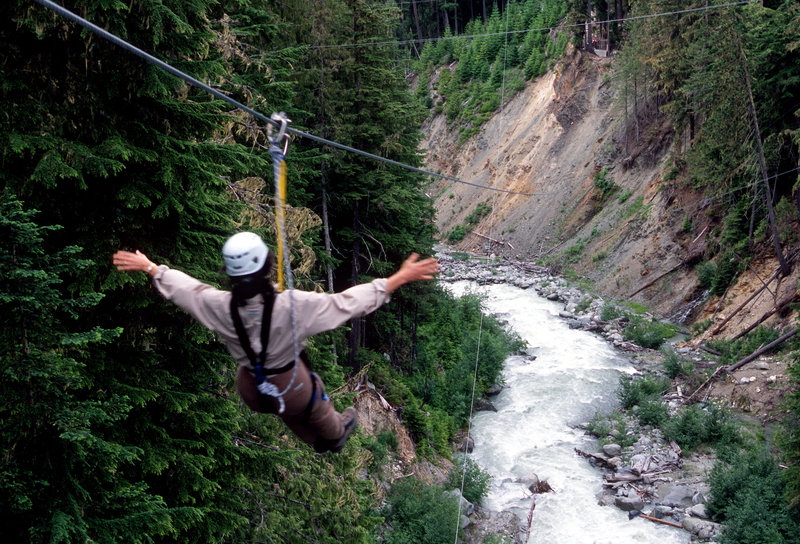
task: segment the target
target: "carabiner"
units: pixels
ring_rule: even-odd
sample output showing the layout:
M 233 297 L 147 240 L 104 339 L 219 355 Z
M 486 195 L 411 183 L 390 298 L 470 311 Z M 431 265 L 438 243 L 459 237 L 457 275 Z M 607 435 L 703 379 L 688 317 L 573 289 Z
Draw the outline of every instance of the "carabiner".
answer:
M 286 129 L 290 121 L 284 112 L 273 113 L 271 119 L 280 124 L 277 135 L 273 137 L 272 135 L 274 126 L 271 123 L 268 127 L 268 137 L 271 143 L 280 149 L 281 140 L 284 140 L 283 153 L 285 155 L 288 149 L 289 141 L 289 136 L 286 132 Z

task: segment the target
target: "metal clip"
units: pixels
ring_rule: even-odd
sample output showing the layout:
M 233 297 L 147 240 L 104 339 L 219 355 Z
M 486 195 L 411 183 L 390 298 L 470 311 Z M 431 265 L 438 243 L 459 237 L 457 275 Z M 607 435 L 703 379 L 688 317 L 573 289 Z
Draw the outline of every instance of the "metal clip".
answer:
M 272 124 L 268 125 L 268 137 L 271 143 L 279 147 L 282 140 L 284 141 L 283 154 L 285 155 L 288 149 L 289 141 L 289 136 L 286 132 L 286 129 L 290 121 L 284 112 L 273 113 L 271 119 L 280 124 L 277 135 L 273 136 L 273 131 L 274 127 Z

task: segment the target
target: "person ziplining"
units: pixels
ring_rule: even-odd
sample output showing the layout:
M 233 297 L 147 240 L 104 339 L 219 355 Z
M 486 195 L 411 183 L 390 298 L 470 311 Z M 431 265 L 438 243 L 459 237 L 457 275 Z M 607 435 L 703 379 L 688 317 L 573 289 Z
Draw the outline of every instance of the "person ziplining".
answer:
M 321 379 L 311 371 L 305 354 L 296 357 L 297 349 L 304 349 L 310 336 L 336 328 L 352 318 L 369 314 L 390 300 L 391 293 L 404 284 L 424 280 L 433 280 L 440 269 L 436 258 L 421 259 L 413 253 L 393 275 L 355 286 L 336 294 L 309 292 L 291 289 L 279 292 L 269 279 L 276 259 L 257 233 L 241 232 L 230 237 L 221 249 L 226 272 L 232 283 L 232 291 L 217 289 L 182 272 L 153 262 L 141 252 L 118 251 L 113 256 L 113 263 L 119 271 L 141 271 L 151 276 L 154 286 L 164 297 L 186 311 L 207 328 L 219 334 L 238 365 L 236 384 L 240 397 L 251 410 L 261 413 L 276 413 L 295 434 L 319 453 L 341 451 L 359 422 L 355 407 L 349 407 L 341 414 L 335 410 L 327 396 Z M 293 329 L 292 309 L 297 318 Z

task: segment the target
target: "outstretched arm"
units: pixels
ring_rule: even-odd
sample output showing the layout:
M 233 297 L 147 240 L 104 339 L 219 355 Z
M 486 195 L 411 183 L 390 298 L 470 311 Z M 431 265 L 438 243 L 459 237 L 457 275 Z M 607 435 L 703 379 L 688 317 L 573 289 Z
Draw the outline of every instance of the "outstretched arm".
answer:
M 399 270 L 387 279 L 386 291 L 390 293 L 405 284 L 422 280 L 434 280 L 433 274 L 440 272 L 440 267 L 438 261 L 434 258 L 428 258 L 423 260 L 419 260 L 419 255 L 413 252 L 404 262 Z
M 138 250 L 134 253 L 120 250 L 113 255 L 113 263 L 119 271 L 142 271 L 153 277 L 158 273 L 158 266 L 152 262 L 143 254 Z

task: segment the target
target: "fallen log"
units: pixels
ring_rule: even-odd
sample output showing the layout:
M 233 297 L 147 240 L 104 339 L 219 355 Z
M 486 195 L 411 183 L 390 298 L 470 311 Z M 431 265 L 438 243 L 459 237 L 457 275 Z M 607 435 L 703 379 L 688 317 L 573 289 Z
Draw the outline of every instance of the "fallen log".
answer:
M 575 452 L 580 455 L 587 458 L 592 459 L 599 463 L 604 467 L 614 470 L 616 466 L 610 463 L 608 458 L 580 450 L 578 448 L 574 448 Z
M 606 474 L 605 477 L 606 481 L 613 482 L 634 482 L 642 480 L 642 475 L 636 476 L 638 475 L 628 474 L 612 473 L 610 474 Z
M 755 322 L 732 338 L 732 340 L 736 340 L 750 332 L 774 314 L 781 311 L 787 306 L 792 303 L 800 300 L 800 294 L 795 293 L 779 303 L 772 309 L 763 315 Z
M 525 542 L 528 542 L 530 535 L 532 525 L 533 517 L 533 513 L 536 506 L 536 502 L 534 497 L 529 513 L 527 523 L 527 529 L 526 533 Z
M 752 354 L 726 369 L 729 373 L 741 367 L 755 359 L 762 354 L 782 343 L 793 336 L 798 332 L 797 327 L 769 344 L 759 349 Z
M 714 328 L 710 334 L 710 336 L 714 336 L 718 334 L 731 319 L 757 296 L 761 294 L 773 280 L 779 276 L 781 271 L 779 268 L 773 275 L 762 287 L 755 291 L 752 295 L 736 308 L 718 325 Z
M 683 529 L 683 526 L 679 524 L 665 520 L 645 515 L 646 514 L 638 514 L 640 515 L 638 516 L 651 521 L 657 522 L 674 527 L 680 528 Z
M 664 277 L 673 272 L 679 269 L 684 263 L 682 262 L 669 270 L 663 273 L 648 283 L 629 295 L 628 296 L 629 299 L 643 290 L 651 286 Z
M 700 349 L 717 356 L 721 356 L 723 354 L 722 353 L 709 347 L 704 344 L 700 344 Z
M 512 249 L 516 249 L 508 242 L 506 242 L 499 240 L 494 239 L 476 232 L 472 233 L 476 235 L 489 241 L 493 243 L 496 243 L 502 245 L 507 245 Z

